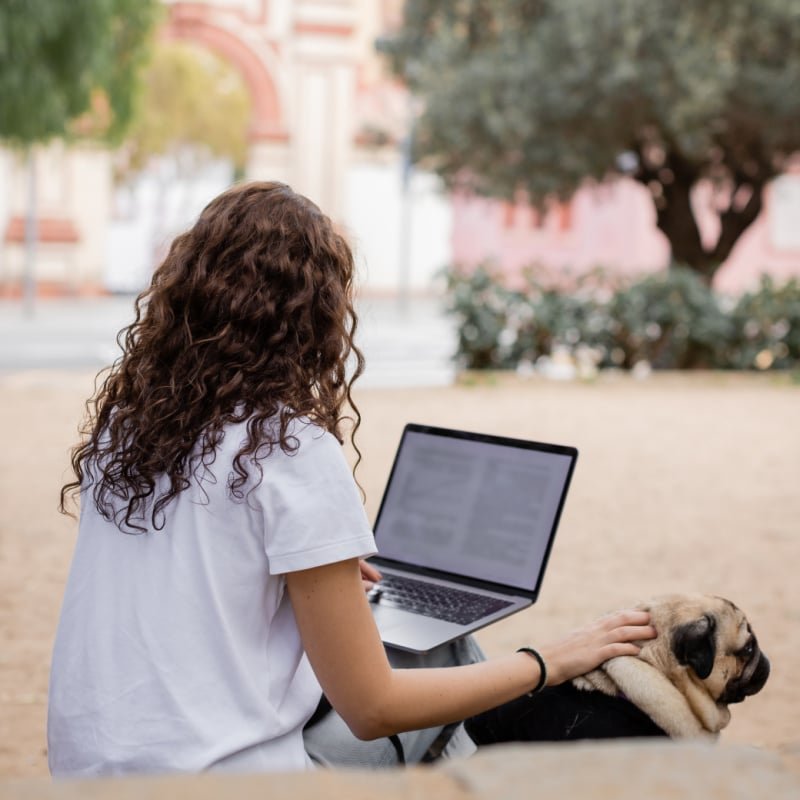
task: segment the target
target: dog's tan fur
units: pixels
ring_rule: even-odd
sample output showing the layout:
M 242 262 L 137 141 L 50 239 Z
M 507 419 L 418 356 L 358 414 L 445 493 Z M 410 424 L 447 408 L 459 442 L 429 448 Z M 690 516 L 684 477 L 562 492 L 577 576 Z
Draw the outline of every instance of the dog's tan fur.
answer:
M 658 633 L 658 638 L 639 643 L 642 649 L 638 656 L 626 656 L 612 659 L 593 671 L 573 681 L 579 689 L 600 691 L 612 696 L 623 695 L 641 709 L 671 737 L 713 737 L 730 722 L 730 713 L 726 704 L 720 701 L 729 683 L 741 677 L 748 666 L 737 654 L 753 636 L 745 615 L 731 602 L 722 598 L 702 595 L 670 595 L 656 598 L 638 607 L 650 612 L 652 622 Z M 689 667 L 679 663 L 672 646 L 673 633 L 681 626 L 695 621 L 711 614 L 716 620 L 716 650 L 711 673 L 703 680 Z

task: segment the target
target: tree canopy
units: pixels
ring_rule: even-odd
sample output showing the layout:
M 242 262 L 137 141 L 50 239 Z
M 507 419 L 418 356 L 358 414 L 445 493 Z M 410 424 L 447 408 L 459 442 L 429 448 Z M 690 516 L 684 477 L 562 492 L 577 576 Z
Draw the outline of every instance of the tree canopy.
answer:
M 453 186 L 465 186 L 487 195 L 510 198 L 523 190 L 534 204 L 567 198 L 588 180 L 601 181 L 626 173 L 649 187 L 656 208 L 658 225 L 670 242 L 674 259 L 696 269 L 708 280 L 761 210 L 763 188 L 800 148 L 800 5 L 794 0 L 658 0 L 407 0 L 401 29 L 380 44 L 396 71 L 425 102 L 416 132 L 415 158 L 425 160 Z M 719 234 L 710 246 L 702 238 L 693 207 L 692 190 L 704 179 L 712 185 L 712 208 L 719 222 Z
M 167 156 L 186 162 L 190 170 L 207 156 L 229 158 L 239 172 L 244 169 L 247 151 L 247 128 L 251 113 L 250 95 L 243 79 L 232 66 L 206 50 L 173 41 L 157 45 L 144 77 L 144 88 L 139 112 L 132 126 L 123 152 L 126 157 L 125 172 L 135 172 L 144 167 L 152 157 Z
M 148 35 L 161 5 L 157 0 L 4 0 L 0 5 L 0 138 L 22 146 L 69 134 L 76 119 L 99 105 L 106 113 L 102 134 L 117 141 L 132 117 L 136 93 L 137 70 L 145 57 Z

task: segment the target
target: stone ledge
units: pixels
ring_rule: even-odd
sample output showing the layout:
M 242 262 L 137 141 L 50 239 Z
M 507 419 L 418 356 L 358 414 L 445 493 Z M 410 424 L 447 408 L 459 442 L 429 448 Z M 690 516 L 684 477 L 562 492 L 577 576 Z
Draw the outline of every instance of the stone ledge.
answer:
M 566 745 L 510 745 L 487 748 L 469 760 L 445 762 L 438 766 L 370 772 L 341 770 L 269 775 L 231 775 L 213 774 L 142 778 L 54 782 L 44 779 L 0 782 L 0 796 L 5 800 L 181 800 L 220 800 L 231 797 L 241 800 L 315 800 L 322 797 L 349 800 L 415 800 L 428 797 L 438 800 L 563 800 L 658 800 L 677 797 L 683 800 L 705 800 L 764 797 L 773 800 L 796 800 L 800 795 L 800 777 L 785 769 L 778 755 L 748 747 L 674 742 L 616 742 Z
M 534 797 L 538 800 L 658 800 L 670 798 L 685 800 L 714 800 L 724 798 L 794 800 L 800 799 L 800 777 L 789 772 L 776 754 L 743 746 L 726 746 L 695 742 L 631 741 L 609 743 L 582 743 L 571 745 L 513 745 L 486 749 L 467 762 L 451 762 L 438 768 L 458 781 L 469 797 L 491 800 L 529 800 Z

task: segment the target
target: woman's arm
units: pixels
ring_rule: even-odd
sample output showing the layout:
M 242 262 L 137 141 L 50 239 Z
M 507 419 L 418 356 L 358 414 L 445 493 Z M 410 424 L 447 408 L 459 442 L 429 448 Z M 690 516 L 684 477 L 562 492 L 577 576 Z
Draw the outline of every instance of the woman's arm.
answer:
M 459 721 L 521 696 L 536 685 L 540 676 L 537 661 L 522 652 L 472 665 L 438 669 L 394 670 L 390 667 L 364 592 L 358 561 L 354 559 L 315 568 L 286 574 L 287 585 L 301 637 L 312 666 L 328 699 L 358 738 L 367 739 Z M 547 665 L 549 686 L 587 672 L 612 657 L 639 653 L 634 641 L 652 638 L 656 635 L 645 612 L 627 611 L 605 617 L 552 645 L 538 647 Z

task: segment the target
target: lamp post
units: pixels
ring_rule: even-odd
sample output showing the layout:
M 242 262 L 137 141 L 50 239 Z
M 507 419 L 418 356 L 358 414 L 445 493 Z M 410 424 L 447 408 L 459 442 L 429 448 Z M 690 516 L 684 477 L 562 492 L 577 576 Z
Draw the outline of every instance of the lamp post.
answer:
M 38 235 L 36 166 L 34 148 L 32 144 L 27 150 L 27 176 L 28 180 L 27 193 L 27 210 L 24 228 L 24 261 L 22 286 L 23 302 L 23 314 L 31 318 L 34 314 L 36 286 L 35 271 L 36 252 Z

